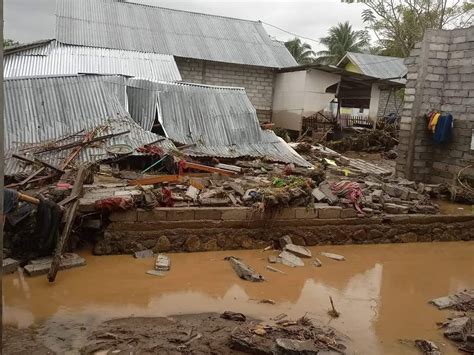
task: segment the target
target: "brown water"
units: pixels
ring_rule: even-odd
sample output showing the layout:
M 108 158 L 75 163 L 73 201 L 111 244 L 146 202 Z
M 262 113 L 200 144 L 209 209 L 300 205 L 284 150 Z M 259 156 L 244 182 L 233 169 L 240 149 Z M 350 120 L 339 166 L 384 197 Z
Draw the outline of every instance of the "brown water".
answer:
M 4 323 L 25 327 L 41 323 L 45 329 L 41 333 L 47 345 L 60 352 L 72 347 L 80 347 L 86 338 L 87 330 L 105 319 L 133 316 L 157 316 L 230 310 L 241 312 L 264 320 L 283 312 L 294 318 L 307 314 L 314 319 L 333 326 L 350 336 L 355 343 L 358 354 L 417 354 L 416 350 L 398 340 L 424 338 L 433 340 L 440 345 L 446 354 L 456 353 L 437 329 L 436 322 L 445 320 L 450 311 L 440 311 L 428 304 L 428 300 L 474 286 L 474 242 L 455 242 L 451 243 L 312 247 L 313 254 L 325 251 L 338 253 L 346 256 L 346 261 L 338 262 L 319 256 L 324 265 L 318 269 L 307 262 L 305 267 L 292 269 L 281 265 L 275 266 L 288 274 L 274 273 L 265 269 L 267 256 L 275 252 L 247 251 L 217 252 L 185 254 L 171 254 L 172 269 L 164 278 L 144 274 L 153 266 L 153 259 L 137 260 L 129 256 L 93 256 L 84 251 L 88 266 L 60 273 L 54 284 L 49 284 L 45 277 L 27 278 L 17 273 L 4 277 Z M 223 258 L 229 255 L 237 255 L 265 276 L 268 281 L 261 283 L 253 283 L 240 280 Z M 331 320 L 327 314 L 330 294 L 341 314 L 340 318 Z M 258 304 L 260 299 L 274 299 L 276 305 Z

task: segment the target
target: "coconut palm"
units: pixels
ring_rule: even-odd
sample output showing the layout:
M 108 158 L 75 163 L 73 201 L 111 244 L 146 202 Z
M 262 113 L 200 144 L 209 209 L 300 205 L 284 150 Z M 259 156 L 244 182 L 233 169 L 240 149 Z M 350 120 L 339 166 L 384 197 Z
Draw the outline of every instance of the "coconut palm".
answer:
M 314 61 L 314 57 L 315 53 L 312 50 L 310 45 L 306 43 L 302 43 L 300 39 L 295 37 L 294 39 L 285 42 L 285 46 L 295 59 L 300 65 L 311 63 Z
M 348 21 L 344 23 L 340 23 L 330 28 L 327 36 L 320 39 L 320 43 L 328 49 L 316 53 L 316 61 L 319 63 L 331 65 L 337 64 L 345 55 L 348 52 L 362 52 L 369 45 L 369 37 L 367 31 L 354 31 Z

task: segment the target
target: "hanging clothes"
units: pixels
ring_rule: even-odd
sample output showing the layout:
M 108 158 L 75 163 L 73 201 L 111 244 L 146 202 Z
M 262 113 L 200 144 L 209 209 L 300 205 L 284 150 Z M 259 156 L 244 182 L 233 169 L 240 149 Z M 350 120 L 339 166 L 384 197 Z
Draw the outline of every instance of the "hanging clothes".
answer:
M 435 133 L 436 128 L 439 118 L 441 114 L 440 112 L 435 112 L 432 116 L 428 125 L 428 129 Z
M 434 140 L 436 144 L 448 143 L 449 142 L 451 138 L 453 122 L 453 118 L 452 114 L 448 113 L 449 114 L 444 114 L 440 115 L 437 121 L 437 123 L 435 127 L 434 136 Z

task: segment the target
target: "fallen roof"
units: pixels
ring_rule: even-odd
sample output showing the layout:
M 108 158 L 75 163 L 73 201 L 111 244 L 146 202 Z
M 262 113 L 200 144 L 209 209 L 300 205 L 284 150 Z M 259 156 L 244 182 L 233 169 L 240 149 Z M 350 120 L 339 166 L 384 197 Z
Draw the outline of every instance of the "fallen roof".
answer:
M 56 37 L 58 41 L 67 44 L 167 54 L 179 57 L 199 59 L 220 62 L 277 68 L 292 66 L 298 64 L 282 43 L 271 39 L 260 22 L 184 11 L 111 0 L 58 0 L 56 14 Z
M 406 81 L 402 79 L 407 73 L 407 69 L 404 63 L 404 58 L 383 56 L 360 53 L 347 52 L 346 54 L 337 65 L 337 67 L 345 67 L 350 61 L 357 66 L 363 74 L 380 79 L 391 80 L 403 83 Z
M 20 46 L 16 46 L 5 53 L 4 62 L 4 77 L 15 77 L 49 75 L 75 75 L 81 73 L 104 74 L 118 74 L 153 80 L 164 80 L 169 81 L 182 80 L 173 56 L 167 55 L 110 49 L 68 45 L 62 44 L 54 40 L 48 40 Z
M 245 157 L 265 158 L 269 160 L 296 164 L 308 167 L 312 165 L 306 161 L 285 142 L 272 131 L 261 130 L 255 109 L 250 102 L 243 88 L 220 87 L 183 83 L 155 83 L 131 78 L 128 82 L 127 93 L 131 116 L 138 122 L 148 128 L 152 125 L 157 113 L 165 133 L 172 140 L 186 145 L 190 144 L 194 145 L 184 152 L 191 156 L 210 156 L 230 158 Z
M 105 148 L 118 144 L 125 144 L 134 149 L 161 139 L 160 145 L 165 149 L 170 149 L 175 146 L 170 141 L 143 129 L 132 120 L 122 104 L 123 98 L 118 97 L 117 92 L 123 91 L 126 78 L 118 76 L 97 76 L 82 75 L 74 76 L 35 77 L 16 79 L 8 79 L 4 80 L 5 98 L 5 150 L 7 154 L 5 174 L 10 175 L 25 171 L 17 159 L 10 158 L 11 154 L 22 148 L 38 144 L 42 144 L 65 137 L 73 138 L 75 133 L 83 131 L 89 131 L 98 127 L 102 128 L 100 135 L 130 131 L 130 133 L 114 137 L 97 146 L 84 148 L 77 160 L 82 161 L 96 161 L 111 157 Z M 71 153 L 66 150 L 59 153 L 52 152 L 40 157 L 55 166 Z

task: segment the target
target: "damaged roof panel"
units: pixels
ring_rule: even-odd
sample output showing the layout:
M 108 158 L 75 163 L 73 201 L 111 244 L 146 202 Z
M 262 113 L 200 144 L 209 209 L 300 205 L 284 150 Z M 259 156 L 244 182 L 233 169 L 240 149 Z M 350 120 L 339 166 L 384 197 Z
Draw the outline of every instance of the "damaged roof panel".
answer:
M 77 76 L 35 77 L 16 79 L 8 79 L 4 80 L 5 96 L 5 149 L 7 153 L 6 166 L 6 174 L 10 175 L 24 171 L 22 165 L 15 159 L 9 158 L 11 153 L 25 146 L 35 144 L 44 144 L 50 141 L 70 136 L 77 132 L 91 130 L 101 126 L 100 136 L 127 131 L 131 132 L 107 140 L 97 145 L 83 149 L 79 157 L 79 161 L 98 161 L 110 157 L 106 148 L 116 144 L 125 144 L 134 149 L 161 139 L 160 146 L 165 149 L 170 149 L 175 146 L 170 141 L 143 129 L 133 121 L 121 103 L 116 91 L 123 89 L 127 78 L 121 77 L 96 76 L 82 75 Z M 40 158 L 55 164 L 64 159 L 70 151 L 48 153 Z
M 65 45 L 53 40 L 31 48 L 23 45 L 24 50 L 7 53 L 4 58 L 4 77 L 15 77 L 49 75 L 75 75 L 80 73 L 101 74 L 118 74 L 151 80 L 180 81 L 181 77 L 173 56 L 168 55 L 111 49 L 86 47 L 82 46 Z
M 245 157 L 266 158 L 270 160 L 307 166 L 312 166 L 298 154 L 285 142 L 272 131 L 264 131 L 260 127 L 255 108 L 251 104 L 244 89 L 238 88 L 209 86 L 185 83 L 155 83 L 134 79 L 129 79 L 128 86 L 138 91 L 127 90 L 130 108 L 135 105 L 134 100 L 139 99 L 142 107 L 141 111 L 133 110 L 132 116 L 137 122 L 149 124 L 153 122 L 156 111 L 155 107 L 159 107 L 159 117 L 164 130 L 167 136 L 174 141 L 184 144 L 195 144 L 186 150 L 186 154 L 193 156 L 211 156 L 232 158 Z M 143 105 L 148 101 L 148 109 Z M 154 100 L 158 96 L 158 103 Z
M 271 39 L 260 22 L 170 9 L 110 0 L 59 0 L 57 4 L 56 39 L 63 43 L 76 45 L 168 54 L 179 57 L 199 59 L 220 62 L 279 68 L 297 65 L 294 59 L 282 43 Z

